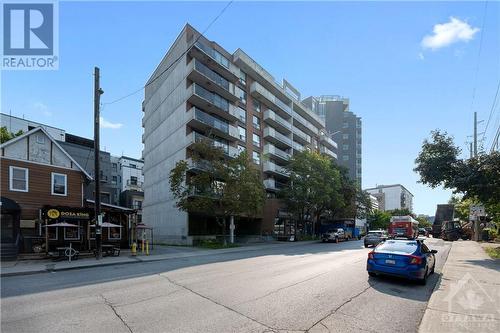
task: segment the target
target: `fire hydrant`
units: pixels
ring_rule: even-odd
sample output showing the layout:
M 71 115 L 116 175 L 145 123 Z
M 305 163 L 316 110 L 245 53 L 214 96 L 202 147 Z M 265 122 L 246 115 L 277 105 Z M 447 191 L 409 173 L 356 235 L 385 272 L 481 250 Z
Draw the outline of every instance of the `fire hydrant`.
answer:
M 137 254 L 137 243 L 135 242 L 133 242 L 131 248 L 131 254 L 132 256 L 136 256 Z

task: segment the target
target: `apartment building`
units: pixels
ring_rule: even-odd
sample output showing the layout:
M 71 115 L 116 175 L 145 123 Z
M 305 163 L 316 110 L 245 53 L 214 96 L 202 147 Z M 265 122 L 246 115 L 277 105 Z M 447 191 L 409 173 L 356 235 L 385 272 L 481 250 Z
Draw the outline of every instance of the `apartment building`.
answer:
M 175 200 L 170 192 L 169 172 L 179 160 L 188 160 L 194 173 L 196 167 L 190 159 L 192 144 L 201 140 L 209 140 L 213 145 L 223 149 L 229 159 L 246 149 L 253 162 L 261 168 L 268 199 L 261 218 L 249 224 L 237 224 L 236 234 L 258 235 L 272 232 L 274 224 L 281 206 L 276 194 L 289 177 L 283 167 L 294 153 L 306 149 L 314 149 L 336 159 L 334 151 L 338 145 L 327 135 L 324 121 L 302 103 L 299 91 L 285 80 L 280 84 L 266 70 L 240 49 L 231 54 L 215 42 L 210 41 L 189 25 L 186 25 L 150 78 L 145 89 L 145 99 L 143 103 L 144 189 L 143 217 L 145 222 L 155 228 L 155 237 L 169 242 L 190 243 L 196 238 L 216 233 L 218 228 L 215 221 L 206 216 L 199 216 L 178 210 L 175 206 Z
M 349 99 L 335 95 L 323 95 L 318 97 L 308 97 L 303 102 L 316 113 L 319 117 L 325 121 L 326 129 L 339 144 L 337 153 L 339 157 L 337 162 L 348 169 L 350 178 L 358 182 L 360 188 L 362 183 L 362 123 L 361 118 L 349 110 Z
M 384 211 L 398 209 L 408 209 L 413 212 L 413 194 L 401 184 L 395 184 L 393 185 L 380 185 L 374 188 L 365 189 L 365 191 L 372 195 L 377 199 L 378 203 L 378 209 Z
M 143 169 L 144 163 L 142 160 L 124 156 L 122 156 L 117 159 L 118 176 L 121 195 L 120 196 L 120 205 L 137 210 L 137 216 L 138 222 L 142 222 L 142 205 L 144 198 L 143 186 L 144 180 Z M 114 168 L 113 163 L 111 168 Z

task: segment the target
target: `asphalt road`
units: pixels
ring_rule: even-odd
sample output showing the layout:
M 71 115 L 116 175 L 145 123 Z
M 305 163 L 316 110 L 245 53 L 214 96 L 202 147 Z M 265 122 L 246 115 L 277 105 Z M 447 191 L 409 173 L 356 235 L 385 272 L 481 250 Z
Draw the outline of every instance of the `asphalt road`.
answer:
M 361 241 L 353 241 L 337 244 L 309 243 L 284 244 L 278 248 L 153 262 L 2 278 L 1 323 L 2 332 L 247 332 L 307 331 L 312 332 L 356 332 L 363 331 L 382 332 L 416 332 L 427 303 L 450 248 L 450 244 L 439 240 L 428 239 L 429 248 L 438 250 L 436 272 L 425 286 L 393 278 L 369 278 L 365 270 L 368 249 L 364 249 Z

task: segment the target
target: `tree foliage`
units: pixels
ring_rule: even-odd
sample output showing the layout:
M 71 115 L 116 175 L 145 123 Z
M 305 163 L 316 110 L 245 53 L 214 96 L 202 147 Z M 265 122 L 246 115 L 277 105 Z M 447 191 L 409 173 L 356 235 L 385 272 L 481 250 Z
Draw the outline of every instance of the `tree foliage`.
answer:
M 198 171 L 191 173 L 186 172 L 191 168 L 186 160 L 179 161 L 170 173 L 170 188 L 176 201 L 176 206 L 183 211 L 203 213 L 217 217 L 225 223 L 226 217 L 231 216 L 241 216 L 252 217 L 261 212 L 265 198 L 265 191 L 259 171 L 250 161 L 247 154 L 243 152 L 233 159 L 225 159 L 222 149 L 212 146 L 209 142 L 204 141 L 193 144 L 192 166 Z
M 415 161 L 416 165 L 415 170 L 420 176 L 420 182 L 433 188 L 440 186 L 453 190 L 454 192 L 463 194 L 463 199 L 470 199 L 482 203 L 485 207 L 487 212 L 495 221 L 499 222 L 500 214 L 500 152 L 493 152 L 489 154 L 481 154 L 476 157 L 464 160 L 459 158 L 460 150 L 454 143 L 452 138 L 445 132 L 432 131 L 430 140 L 426 139 L 423 144 L 422 149 Z
M 0 128 L 0 143 L 2 144 L 14 138 L 23 134 L 24 132 L 21 130 L 15 133 L 10 132 L 5 125 Z
M 389 225 L 391 217 L 391 214 L 388 212 L 378 210 L 374 210 L 372 213 L 367 216 L 367 221 L 369 225 L 370 230 L 383 229 L 387 229 Z

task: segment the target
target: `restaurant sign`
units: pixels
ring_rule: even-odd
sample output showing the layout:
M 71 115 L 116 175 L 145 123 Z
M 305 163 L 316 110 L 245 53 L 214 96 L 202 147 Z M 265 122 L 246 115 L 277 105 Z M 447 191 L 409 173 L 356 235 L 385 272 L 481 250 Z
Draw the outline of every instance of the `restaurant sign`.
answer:
M 55 207 L 46 207 L 42 209 L 42 216 L 49 219 L 73 220 L 91 220 L 91 209 L 81 208 Z

